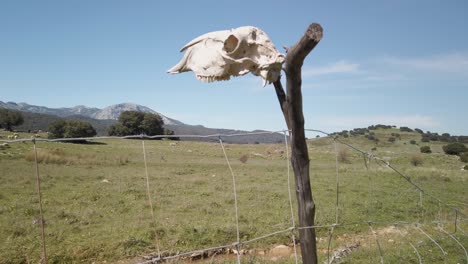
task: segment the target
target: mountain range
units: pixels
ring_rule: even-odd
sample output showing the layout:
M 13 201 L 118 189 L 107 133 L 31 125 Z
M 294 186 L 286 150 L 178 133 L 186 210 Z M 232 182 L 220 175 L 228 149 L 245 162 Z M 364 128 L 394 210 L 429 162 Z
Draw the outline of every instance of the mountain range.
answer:
M 160 115 L 166 125 L 182 125 L 183 123 L 174 119 L 169 118 L 164 115 L 144 106 L 132 103 L 123 103 L 109 106 L 102 109 L 92 107 L 88 107 L 81 105 L 69 108 L 50 108 L 43 106 L 30 105 L 26 103 L 4 102 L 0 101 L 0 108 L 5 108 L 19 111 L 53 115 L 61 117 L 66 117 L 78 115 L 100 120 L 117 120 L 123 111 L 133 111 L 146 112 Z
M 15 128 L 22 131 L 35 130 L 46 130 L 49 124 L 59 119 L 69 119 L 89 122 L 96 130 L 99 136 L 107 135 L 107 129 L 112 125 L 116 123 L 121 113 L 125 111 L 136 111 L 152 113 L 160 115 L 164 122 L 164 128 L 173 130 L 176 135 L 195 135 L 236 134 L 249 133 L 247 131 L 228 129 L 209 128 L 199 125 L 189 125 L 175 119 L 168 117 L 145 106 L 132 103 L 122 103 L 109 106 L 102 109 L 81 105 L 73 107 L 51 108 L 43 106 L 31 105 L 26 103 L 6 102 L 0 101 L 0 108 L 4 108 L 23 112 L 24 124 Z M 276 133 L 271 134 L 251 135 L 231 137 L 227 137 L 223 140 L 228 143 L 273 143 L 284 142 L 284 135 Z M 190 140 L 207 141 L 218 141 L 218 138 L 190 138 Z M 260 130 L 256 130 L 252 132 L 260 132 Z

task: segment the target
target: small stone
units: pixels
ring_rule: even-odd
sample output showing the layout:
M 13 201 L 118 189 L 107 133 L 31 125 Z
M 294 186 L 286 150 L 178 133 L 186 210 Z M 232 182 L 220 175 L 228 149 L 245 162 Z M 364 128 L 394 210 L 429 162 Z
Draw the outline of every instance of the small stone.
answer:
M 275 247 L 270 251 L 271 256 L 272 255 L 277 256 L 290 256 L 291 252 L 291 248 L 285 245 L 280 245 Z

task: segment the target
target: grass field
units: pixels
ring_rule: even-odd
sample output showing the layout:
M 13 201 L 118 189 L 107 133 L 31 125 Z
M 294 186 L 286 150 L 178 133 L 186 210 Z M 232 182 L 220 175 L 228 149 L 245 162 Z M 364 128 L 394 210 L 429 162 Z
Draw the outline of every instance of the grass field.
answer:
M 237 240 L 232 177 L 220 144 L 182 141 L 175 145 L 173 141 L 145 141 L 150 190 L 156 223 L 153 222 L 147 197 L 145 167 L 141 140 L 97 140 L 92 144 L 36 142 L 41 181 L 47 252 L 50 263 L 135 263 L 143 260 L 140 256 L 156 253 L 158 245 L 163 256 L 199 249 L 231 244 Z M 334 230 L 330 246 L 331 254 L 342 252 L 342 259 L 333 263 L 379 263 L 381 256 L 376 240 L 377 236 L 385 263 L 419 263 L 413 245 L 424 263 L 456 263 L 466 263 L 465 251 L 457 242 L 437 227 L 442 227 L 464 246 L 468 245 L 466 216 L 468 212 L 467 178 L 468 172 L 460 169 L 464 164 L 454 156 L 444 155 L 441 142 L 420 143 L 420 134 L 400 132 L 402 138 L 393 143 L 385 141 L 394 130 L 387 129 L 374 132 L 381 141 L 377 144 L 361 136 L 340 139 L 386 160 L 427 192 L 460 211 L 456 219 L 455 211 L 422 194 L 393 170 L 370 159 L 366 168 L 364 156 L 342 144 L 336 144 L 339 160 L 337 168 L 334 140 L 327 137 L 309 140 L 312 188 L 317 206 L 316 225 L 334 224 L 337 210 L 340 224 Z M 238 145 L 224 145 L 236 179 L 240 240 L 245 241 L 291 227 L 291 216 L 288 195 L 287 162 L 284 144 L 272 144 Z M 33 143 L 10 143 L 0 149 L 0 263 L 38 263 L 41 257 L 41 247 Z M 280 244 L 291 245 L 291 232 L 284 233 L 241 246 L 250 253 L 242 257 L 243 263 L 294 263 L 294 257 L 268 255 L 272 248 Z M 327 260 L 329 228 L 317 228 L 320 263 Z M 234 257 L 209 257 L 208 263 L 236 262 Z M 433 154 L 420 154 L 419 146 L 430 145 Z M 339 202 L 336 210 L 336 186 L 337 170 L 339 181 Z M 394 222 L 421 223 L 420 227 L 410 224 L 393 225 Z M 372 222 L 371 227 L 376 233 L 375 237 L 366 222 Z M 409 144 L 410 140 L 416 140 L 419 145 Z M 454 233 L 456 220 L 459 229 Z M 294 186 L 292 192 L 295 207 Z

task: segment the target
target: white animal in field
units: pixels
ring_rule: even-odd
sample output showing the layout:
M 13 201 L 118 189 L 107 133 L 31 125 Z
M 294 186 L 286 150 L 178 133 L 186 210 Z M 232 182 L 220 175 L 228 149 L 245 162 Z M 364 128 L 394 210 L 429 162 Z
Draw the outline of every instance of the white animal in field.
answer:
M 244 75 L 250 72 L 256 76 L 260 76 L 263 80 L 263 87 L 267 82 L 271 83 L 277 81 L 280 76 L 282 65 L 285 60 L 285 56 L 278 51 L 265 32 L 258 28 L 250 26 L 235 28 L 237 29 L 210 32 L 196 38 L 184 46 L 181 51 L 185 51 L 184 56 L 178 64 L 168 70 L 168 73 L 180 73 L 190 71 L 194 72 L 198 80 L 205 82 L 209 82 L 225 80 L 229 80 L 231 76 L 239 76 Z

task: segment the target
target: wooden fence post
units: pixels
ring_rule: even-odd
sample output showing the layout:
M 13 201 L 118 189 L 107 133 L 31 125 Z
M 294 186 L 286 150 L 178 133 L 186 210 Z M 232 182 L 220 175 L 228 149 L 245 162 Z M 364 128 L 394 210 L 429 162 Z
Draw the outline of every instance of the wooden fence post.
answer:
M 319 24 L 314 23 L 309 26 L 307 30 L 300 40 L 293 46 L 287 50 L 287 53 L 284 70 L 286 74 L 286 94 L 283 88 L 280 79 L 273 83 L 287 126 L 290 131 L 291 141 L 291 160 L 295 178 L 296 195 L 298 204 L 299 227 L 310 227 L 314 226 L 315 210 L 315 205 L 312 194 L 309 173 L 309 160 L 308 149 L 305 134 L 301 86 L 302 82 L 301 75 L 302 66 L 305 58 L 309 54 L 322 38 L 323 34 L 323 29 Z M 299 232 L 302 260 L 304 264 L 317 264 L 317 258 L 316 235 L 315 228 L 300 228 Z

